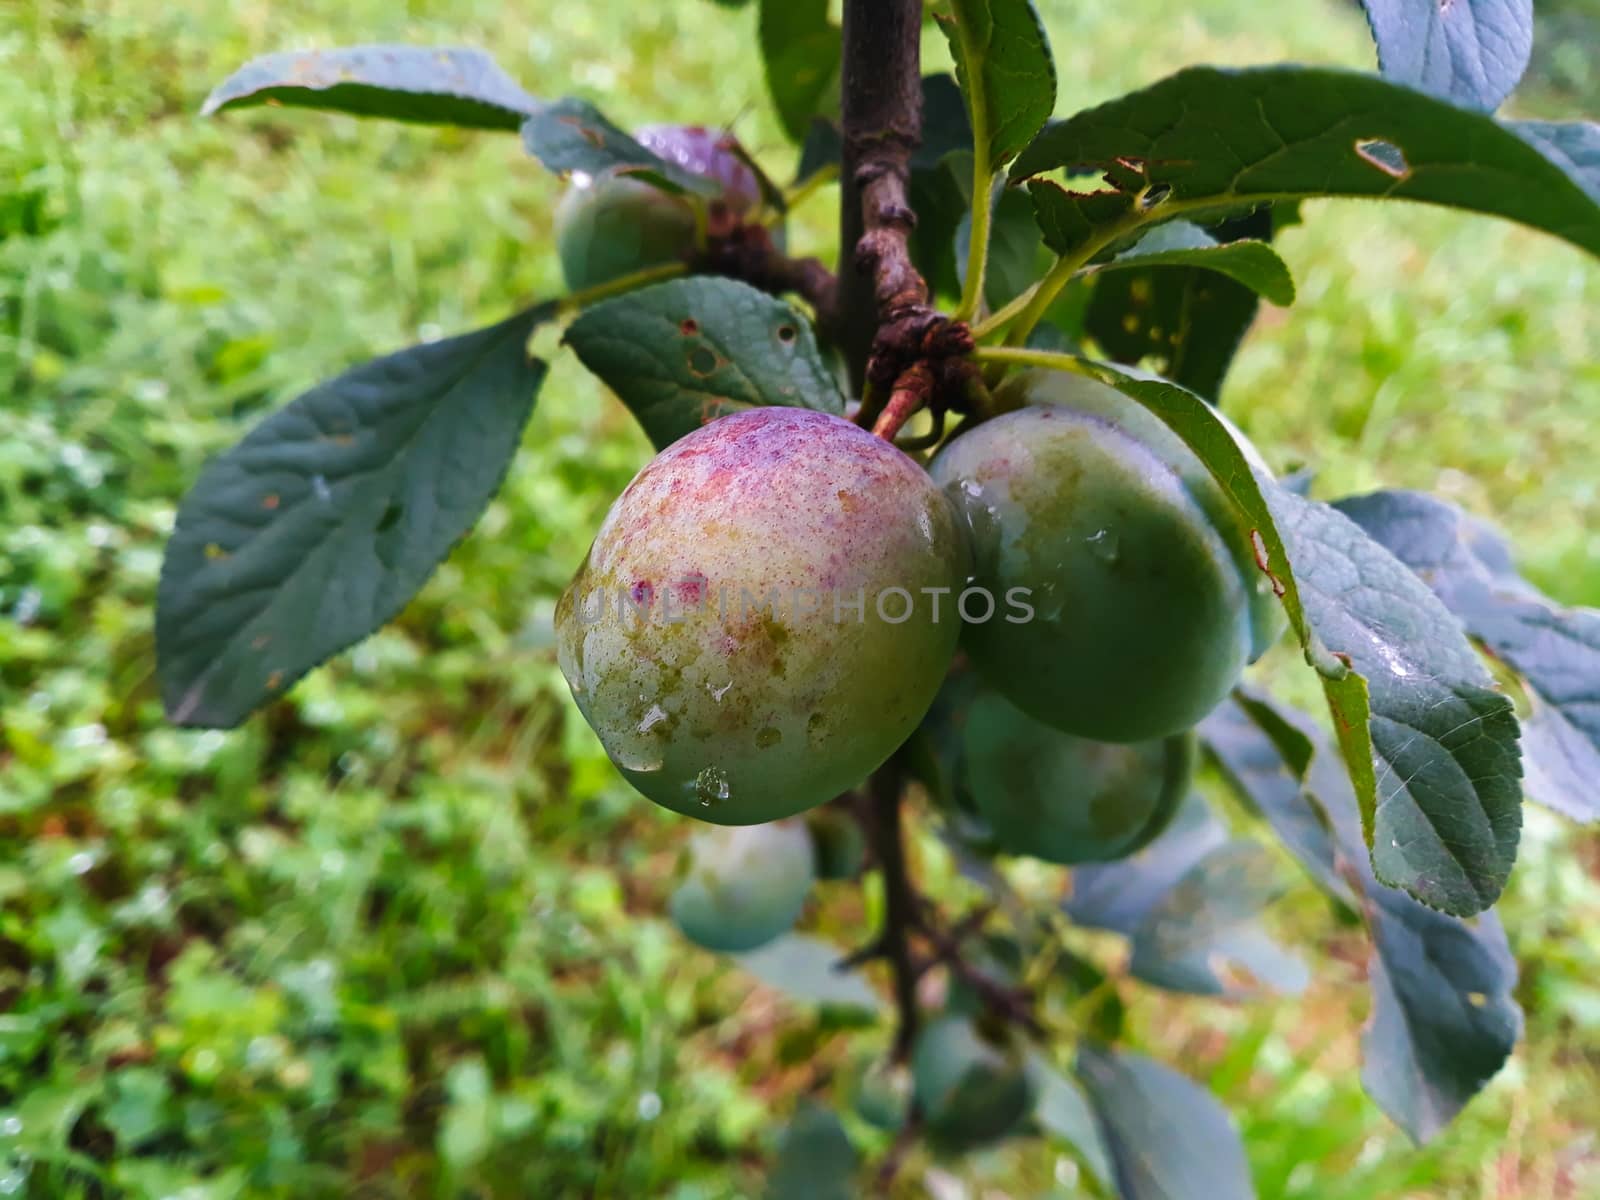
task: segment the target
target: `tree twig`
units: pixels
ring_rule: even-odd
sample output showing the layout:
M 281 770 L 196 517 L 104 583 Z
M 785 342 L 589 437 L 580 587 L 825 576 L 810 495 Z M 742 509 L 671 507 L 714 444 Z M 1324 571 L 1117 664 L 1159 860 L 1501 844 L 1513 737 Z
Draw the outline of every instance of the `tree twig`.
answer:
M 890 966 L 897 1016 L 897 1026 L 892 1056 L 896 1062 L 907 1061 L 920 1024 L 916 996 L 917 967 L 913 958 L 908 934 L 918 923 L 917 911 L 918 901 L 909 879 L 902 840 L 901 813 L 902 774 L 893 759 L 874 774 L 870 783 L 866 826 L 867 836 L 882 879 L 885 905 L 884 926 L 870 956 L 884 958 Z

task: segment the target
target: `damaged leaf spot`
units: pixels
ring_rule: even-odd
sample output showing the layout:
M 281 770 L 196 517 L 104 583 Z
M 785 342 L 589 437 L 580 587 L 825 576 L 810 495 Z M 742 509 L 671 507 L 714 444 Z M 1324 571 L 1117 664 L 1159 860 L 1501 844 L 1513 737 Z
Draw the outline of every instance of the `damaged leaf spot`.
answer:
M 280 498 L 278 494 L 274 493 L 269 493 L 262 498 L 262 507 L 268 510 L 274 510 L 278 508 L 280 503 Z
M 698 345 L 690 351 L 687 360 L 688 369 L 695 375 L 703 378 L 712 374 L 719 367 L 718 359 L 715 353 L 703 345 Z
M 204 551 L 205 557 L 209 560 L 216 561 L 228 558 L 230 553 L 217 543 L 213 542 L 206 545 Z
M 1267 576 L 1275 596 L 1281 599 L 1286 593 L 1286 587 L 1272 570 L 1266 544 L 1260 529 L 1251 529 L 1250 538 L 1253 553 L 1258 569 Z
M 679 328 L 681 333 L 685 336 L 695 336 L 699 331 L 699 324 L 693 317 L 686 317 L 680 323 Z
M 1354 145 L 1355 153 L 1364 161 L 1399 181 L 1410 177 L 1411 170 L 1402 150 L 1394 143 L 1381 139 L 1358 139 Z
M 797 331 L 794 326 L 786 324 L 778 327 L 776 333 L 780 341 L 786 344 L 792 344 L 797 336 Z
M 1135 202 L 1140 211 L 1149 211 L 1165 201 L 1171 196 L 1173 190 L 1171 185 L 1166 183 L 1155 183 L 1146 187 L 1137 195 Z
M 266 689 L 269 691 L 276 691 L 281 687 L 283 680 L 283 672 L 280 670 L 275 670 L 269 674 L 266 683 Z

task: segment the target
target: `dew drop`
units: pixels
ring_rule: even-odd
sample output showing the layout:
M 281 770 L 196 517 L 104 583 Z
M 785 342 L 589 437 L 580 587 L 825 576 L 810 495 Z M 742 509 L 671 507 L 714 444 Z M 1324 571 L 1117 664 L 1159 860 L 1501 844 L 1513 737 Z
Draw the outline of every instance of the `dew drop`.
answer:
M 695 794 L 701 806 L 709 808 L 727 801 L 730 795 L 730 789 L 726 774 L 721 768 L 709 766 L 700 771 L 694 782 Z
M 9 1136 L 19 1135 L 23 1130 L 24 1126 L 20 1117 L 12 1115 L 0 1120 L 0 1133 Z
M 1119 540 L 1115 532 L 1102 528 L 1087 539 L 1091 552 L 1098 558 L 1108 564 L 1113 564 L 1118 560 L 1120 553 Z

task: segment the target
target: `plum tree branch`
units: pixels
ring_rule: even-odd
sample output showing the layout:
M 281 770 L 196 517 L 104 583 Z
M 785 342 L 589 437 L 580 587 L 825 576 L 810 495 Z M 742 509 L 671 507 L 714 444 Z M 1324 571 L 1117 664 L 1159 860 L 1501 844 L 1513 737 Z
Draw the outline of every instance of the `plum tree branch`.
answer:
M 907 1061 L 920 1024 L 915 991 L 919 971 L 913 959 L 908 935 L 918 924 L 918 899 L 912 888 L 906 864 L 901 824 L 902 773 L 893 759 L 874 773 L 866 796 L 865 831 L 884 886 L 885 925 L 870 949 L 873 957 L 881 956 L 891 967 L 898 1021 L 892 1055 L 896 1061 Z

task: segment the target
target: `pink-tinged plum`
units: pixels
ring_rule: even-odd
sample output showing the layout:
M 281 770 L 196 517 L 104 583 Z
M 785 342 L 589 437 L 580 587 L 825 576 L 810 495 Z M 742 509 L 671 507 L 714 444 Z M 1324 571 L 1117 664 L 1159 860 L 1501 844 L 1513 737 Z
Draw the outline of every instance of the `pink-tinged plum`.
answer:
M 1136 853 L 1165 829 L 1189 790 L 1197 755 L 1195 735 L 1189 732 L 1144 742 L 1108 743 L 1077 737 L 1031 718 L 995 692 L 979 696 L 968 712 L 964 730 L 964 769 L 974 807 L 992 833 L 997 849 L 1061 864 L 1113 861 Z
M 690 845 L 690 867 L 671 898 L 669 909 L 674 922 L 689 939 L 708 949 L 731 954 L 754 950 L 793 928 L 814 883 L 812 842 L 803 824 L 781 821 L 761 825 L 713 828 L 696 834 Z
M 1138 403 L 1096 380 L 1061 372 L 1034 369 L 1009 378 L 995 398 L 1010 410 L 949 442 L 933 462 L 930 472 L 959 505 L 971 532 L 976 581 L 997 594 L 1024 587 L 1034 614 L 1031 620 L 996 620 L 968 627 L 966 645 L 972 660 L 988 684 L 1033 717 L 1064 731 L 1100 741 L 1133 742 L 1161 738 L 1190 728 L 1228 693 L 1244 668 L 1282 633 L 1284 617 L 1255 559 L 1249 533 L 1206 468 L 1178 437 Z M 1260 457 L 1237 435 L 1257 464 Z
M 698 226 L 696 206 L 706 200 L 668 192 L 626 175 L 612 173 L 573 179 L 556 210 L 557 248 L 568 288 L 579 290 L 602 284 L 632 272 L 682 259 L 693 247 Z M 634 136 L 637 141 L 663 159 L 691 173 L 705 176 L 721 183 L 722 191 L 715 199 L 737 215 L 755 208 L 761 198 L 759 181 L 730 134 L 697 126 L 658 125 L 641 128 Z
M 856 785 L 903 742 L 926 712 L 950 663 L 961 626 L 953 604 L 968 569 L 963 530 L 950 503 L 921 467 L 891 444 L 838 417 L 791 407 L 759 407 L 719 418 L 671 445 L 646 466 L 614 503 L 556 613 L 558 658 L 577 703 L 621 772 L 646 796 L 670 809 L 720 824 L 754 824 L 802 812 Z

